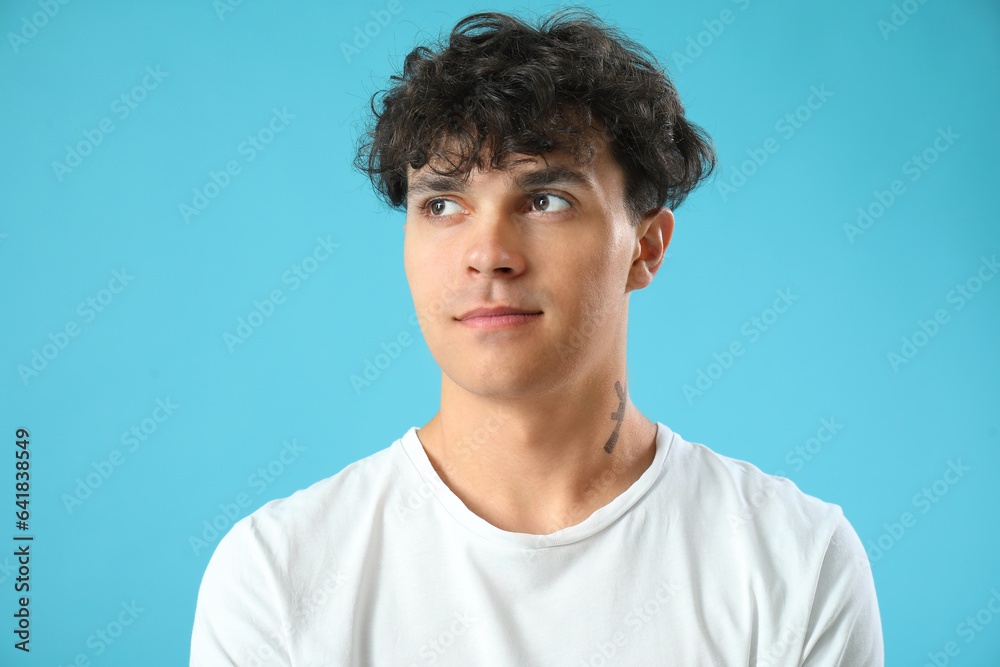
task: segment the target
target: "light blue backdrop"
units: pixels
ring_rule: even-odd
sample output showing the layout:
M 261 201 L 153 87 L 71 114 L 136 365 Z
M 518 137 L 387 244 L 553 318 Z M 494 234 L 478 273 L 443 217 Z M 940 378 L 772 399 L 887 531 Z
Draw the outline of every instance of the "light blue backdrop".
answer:
M 524 9 L 525 5 L 416 0 L 285 3 L 235 0 L 133 3 L 10 0 L 0 7 L 0 146 L 0 277 L 2 284 L 0 474 L 6 511 L 0 533 L 0 622 L 1 664 L 186 665 L 197 587 L 218 536 L 237 518 L 384 447 L 438 410 L 440 374 L 416 326 L 402 263 L 402 213 L 386 211 L 350 164 L 360 113 L 409 49 L 476 9 Z M 651 287 L 632 296 L 628 388 L 640 411 L 694 441 L 792 479 L 806 492 L 841 505 L 869 550 L 880 602 L 889 665 L 1000 665 L 1000 545 L 997 491 L 1000 389 L 997 185 L 1000 36 L 1000 6 L 991 0 L 809 3 L 719 0 L 593 4 L 668 65 L 692 119 L 706 127 L 720 150 L 722 171 L 676 212 L 677 226 L 667 261 Z M 14 649 L 14 534 L 32 536 L 29 655 Z M 31 433 L 29 529 L 14 528 L 16 429 Z M 374 382 L 356 391 L 351 382 L 371 362 L 382 366 Z M 377 357 L 404 331 L 416 341 L 393 357 Z

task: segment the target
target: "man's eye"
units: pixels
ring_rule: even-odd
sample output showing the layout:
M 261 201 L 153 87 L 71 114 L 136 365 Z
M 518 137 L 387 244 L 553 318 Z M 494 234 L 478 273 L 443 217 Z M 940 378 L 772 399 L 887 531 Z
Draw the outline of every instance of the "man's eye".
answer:
M 457 203 L 450 200 L 442 199 L 438 199 L 430 202 L 428 206 L 428 211 L 434 216 L 441 216 L 456 213 L 461 211 L 461 208 Z
M 572 207 L 569 201 L 564 198 L 554 194 L 542 194 L 532 197 L 532 205 L 536 210 L 550 212 L 556 212 L 566 210 Z

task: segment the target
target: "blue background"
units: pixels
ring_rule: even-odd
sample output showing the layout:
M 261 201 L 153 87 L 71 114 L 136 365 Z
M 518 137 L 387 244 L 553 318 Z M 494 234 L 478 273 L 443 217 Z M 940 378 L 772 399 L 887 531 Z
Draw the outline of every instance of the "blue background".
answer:
M 0 664 L 64 664 L 82 654 L 95 665 L 186 664 L 198 584 L 216 542 L 205 522 L 220 525 L 332 474 L 426 422 L 438 410 L 440 373 L 420 335 L 402 265 L 402 213 L 387 210 L 349 163 L 366 103 L 412 48 L 476 9 L 522 10 L 526 5 L 399 0 L 392 14 L 383 0 L 348 3 L 125 3 L 16 1 L 2 3 L 0 211 L 2 462 L 5 543 L 14 533 L 14 430 L 23 426 L 31 433 L 32 637 L 30 656 L 12 649 L 13 557 L 0 558 Z M 662 59 L 676 82 L 690 118 L 705 127 L 719 149 L 722 170 L 679 209 L 669 256 L 653 285 L 631 297 L 629 391 L 641 412 L 693 441 L 792 479 L 804 491 L 841 506 L 870 551 L 883 622 L 888 664 L 922 665 L 952 641 L 961 650 L 948 665 L 1000 665 L 1000 616 L 968 637 L 957 630 L 1000 590 L 998 502 L 1000 279 L 983 263 L 1000 253 L 996 206 L 1000 6 L 989 0 L 813 3 L 716 0 L 712 2 L 641 2 L 591 5 Z M 277 288 L 284 298 L 244 342 L 227 344 L 226 336 Z M 358 391 L 351 383 L 403 331 L 416 339 Z M 231 160 L 239 169 L 196 216 L 180 212 Z M 139 615 L 111 645 L 95 638 L 133 601 Z M 273 122 L 275 110 L 287 114 L 252 160 L 244 142 Z M 780 289 L 798 298 L 775 319 L 769 311 Z M 92 149 L 72 168 L 56 168 L 80 142 Z M 309 262 L 320 238 L 337 245 L 326 261 Z M 746 352 L 725 365 L 711 366 L 737 340 Z M 274 464 L 286 441 L 302 448 L 288 464 Z M 833 437 L 815 441 L 824 418 L 842 425 Z M 872 223 L 852 232 L 860 207 L 873 211 Z M 296 284 L 289 272 L 296 264 L 315 270 Z M 131 428 L 146 429 L 144 441 L 121 440 Z M 156 400 L 177 405 L 161 423 Z M 969 470 L 947 482 L 949 461 Z

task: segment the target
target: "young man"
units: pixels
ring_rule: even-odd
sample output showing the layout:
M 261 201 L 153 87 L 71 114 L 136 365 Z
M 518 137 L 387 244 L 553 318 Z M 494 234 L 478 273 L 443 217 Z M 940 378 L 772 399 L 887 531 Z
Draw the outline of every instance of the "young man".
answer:
M 357 160 L 389 203 L 406 209 L 404 264 L 424 339 L 442 370 L 441 409 L 423 428 L 412 427 L 390 446 L 285 499 L 273 501 L 236 524 L 216 548 L 200 587 L 191 652 L 191 665 L 456 665 L 597 667 L 601 665 L 739 665 L 882 666 L 883 646 L 877 600 L 865 550 L 839 507 L 804 494 L 791 482 L 693 443 L 641 414 L 630 400 L 625 372 L 629 292 L 648 286 L 663 262 L 679 203 L 715 166 L 715 156 L 705 132 L 685 119 L 676 91 L 648 53 L 584 10 L 558 13 L 534 27 L 504 14 L 478 14 L 460 21 L 445 43 L 412 51 L 390 90 L 373 100 L 374 122 Z

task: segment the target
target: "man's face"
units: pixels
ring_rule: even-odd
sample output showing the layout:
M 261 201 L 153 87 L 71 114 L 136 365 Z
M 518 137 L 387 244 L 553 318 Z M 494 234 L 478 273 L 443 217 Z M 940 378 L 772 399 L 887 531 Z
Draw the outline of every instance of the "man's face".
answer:
M 640 256 L 639 238 L 649 225 L 632 226 L 625 204 L 623 172 L 599 139 L 593 159 L 581 166 L 568 153 L 554 152 L 543 158 L 516 155 L 507 169 L 470 172 L 467 179 L 440 176 L 426 167 L 409 171 L 404 248 L 404 264 L 421 329 L 430 350 L 444 373 L 454 382 L 474 394 L 496 398 L 536 395 L 554 390 L 624 356 L 629 291 L 646 286 L 652 278 L 649 267 L 633 261 Z M 497 318 L 461 318 L 472 309 L 509 305 L 535 314 L 512 326 Z M 672 218 L 664 231 L 664 247 L 672 229 Z

